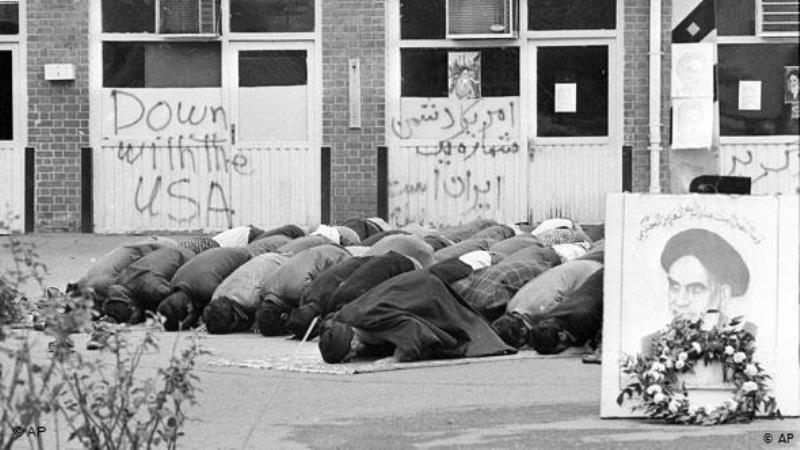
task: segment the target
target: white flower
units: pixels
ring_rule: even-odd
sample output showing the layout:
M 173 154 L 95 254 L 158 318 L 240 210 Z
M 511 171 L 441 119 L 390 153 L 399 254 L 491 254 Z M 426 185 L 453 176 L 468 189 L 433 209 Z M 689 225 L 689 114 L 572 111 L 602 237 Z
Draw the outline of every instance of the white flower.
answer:
M 685 364 L 683 360 L 678 360 L 675 364 L 675 368 L 679 370 L 681 370 L 684 368 Z
M 653 400 L 655 403 L 659 403 L 663 402 L 666 398 L 666 396 L 665 395 L 661 393 L 658 393 L 653 396 Z
M 690 405 L 687 409 L 688 414 L 693 416 L 694 415 L 697 413 L 697 408 L 693 406 Z
M 692 349 L 697 353 L 700 353 L 702 350 L 702 348 L 700 344 L 696 342 L 692 342 L 691 347 L 692 345 Z
M 665 367 L 664 364 L 657 362 L 653 362 L 651 368 L 651 370 L 657 372 L 661 372 L 665 371 Z
M 671 359 L 667 359 L 664 363 L 664 364 L 667 369 L 671 369 L 673 367 L 673 363 Z
M 679 361 L 686 361 L 688 358 L 688 354 L 685 352 L 681 352 L 678 356 Z
M 736 352 L 733 356 L 734 362 L 739 363 L 743 362 L 746 358 L 746 357 L 745 353 L 741 352 Z
M 727 345 L 724 350 L 724 353 L 729 356 L 734 354 L 734 350 L 735 351 L 733 347 L 729 345 Z
M 758 374 L 758 370 L 755 364 L 747 364 L 746 369 L 745 367 L 744 373 L 748 376 L 752 377 Z
M 677 412 L 680 407 L 680 402 L 674 399 L 672 400 L 671 400 L 669 404 L 669 408 L 670 412 L 675 413 Z
M 652 396 L 656 394 L 657 393 L 661 393 L 662 389 L 660 385 L 651 385 L 646 389 L 646 393 Z
M 752 381 L 748 381 L 744 383 L 743 382 L 742 387 L 741 387 L 744 393 L 747 393 L 755 391 L 758 389 L 758 384 Z

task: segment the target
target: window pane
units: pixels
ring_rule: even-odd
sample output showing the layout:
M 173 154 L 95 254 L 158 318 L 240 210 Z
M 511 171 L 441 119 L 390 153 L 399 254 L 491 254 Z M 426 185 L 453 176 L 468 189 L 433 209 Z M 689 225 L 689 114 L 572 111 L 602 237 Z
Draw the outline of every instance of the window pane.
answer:
M 0 6 L 0 34 L 19 34 L 19 22 L 18 3 L 2 3 Z
M 445 0 L 401 0 L 400 8 L 401 20 L 401 39 L 444 39 L 446 34 L 445 29 L 446 24 L 445 15 L 446 11 Z
M 718 36 L 746 35 L 749 36 L 755 36 L 755 0 L 715 0 L 715 12 L 717 23 Z
M 0 51 L 0 140 L 9 140 L 13 139 L 13 100 L 12 77 L 13 73 L 12 60 L 10 51 Z
M 304 50 L 290 51 L 243 51 L 239 53 L 239 84 L 238 95 L 239 135 L 242 141 L 287 140 L 305 140 L 308 136 L 308 115 L 307 56 Z
M 481 91 L 483 97 L 519 96 L 519 47 L 500 47 L 493 48 L 423 49 L 401 49 L 401 97 L 448 97 L 448 55 L 449 51 L 470 52 L 481 52 Z
M 529 30 L 564 30 L 587 29 L 614 29 L 616 25 L 616 0 L 528 0 L 529 10 Z
M 102 27 L 104 32 L 155 32 L 155 0 L 102 0 Z
M 537 78 L 538 136 L 606 136 L 608 132 L 608 50 L 606 46 L 586 46 L 584 47 L 542 47 L 538 48 L 537 67 Z M 556 84 L 560 84 L 559 89 L 560 103 L 556 105 Z M 574 107 L 569 104 L 574 100 Z M 557 105 L 560 112 L 556 112 Z
M 314 0 L 231 0 L 230 4 L 231 32 L 309 32 L 314 31 Z
M 239 55 L 239 86 L 244 87 L 267 86 L 284 86 L 307 85 L 306 51 L 300 50 L 295 51 L 242 51 Z
M 104 87 L 221 87 L 221 47 L 218 42 L 178 43 L 107 42 L 103 43 Z
M 799 44 L 719 44 L 718 49 L 718 83 L 720 118 L 720 134 L 728 136 L 764 135 L 790 135 L 799 133 L 798 119 L 792 119 L 791 112 L 792 105 L 786 98 L 787 87 L 785 67 L 800 65 Z M 761 81 L 761 110 L 739 110 L 739 85 L 740 81 Z

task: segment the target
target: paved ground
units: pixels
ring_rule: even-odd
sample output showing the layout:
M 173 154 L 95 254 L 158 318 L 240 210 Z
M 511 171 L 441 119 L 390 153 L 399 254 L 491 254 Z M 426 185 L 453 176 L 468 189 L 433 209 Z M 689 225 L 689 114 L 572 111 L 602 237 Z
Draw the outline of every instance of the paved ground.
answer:
M 600 366 L 584 366 L 576 358 L 521 360 L 354 375 L 316 375 L 256 369 L 215 367 L 207 363 L 218 358 L 238 360 L 286 352 L 285 342 L 246 334 L 229 336 L 204 336 L 203 343 L 213 354 L 203 358 L 199 367 L 203 391 L 199 405 L 189 411 L 197 419 L 188 426 L 180 448 L 242 448 L 249 433 L 248 448 L 288 449 L 297 448 L 619 448 L 796 448 L 800 439 L 800 419 L 777 421 L 757 421 L 747 426 L 691 427 L 665 426 L 630 420 L 602 420 L 598 418 L 600 395 Z M 91 236 L 67 234 L 24 237 L 37 243 L 43 260 L 52 268 L 47 283 L 59 287 L 78 276 L 92 260 L 114 246 L 133 238 L 122 236 Z M 168 353 L 147 355 L 143 363 L 143 375 L 153 371 L 168 359 Z M 161 334 L 162 348 L 169 349 L 176 334 Z M 777 443 L 781 432 L 795 435 L 792 444 Z M 38 356 L 44 357 L 45 337 L 39 334 Z M 764 444 L 764 434 L 768 432 L 774 436 L 772 444 Z M 87 336 L 77 336 L 76 346 L 82 348 Z M 0 267 L 5 267 L 7 256 L 0 253 Z M 54 447 L 53 435 L 48 435 L 48 448 Z

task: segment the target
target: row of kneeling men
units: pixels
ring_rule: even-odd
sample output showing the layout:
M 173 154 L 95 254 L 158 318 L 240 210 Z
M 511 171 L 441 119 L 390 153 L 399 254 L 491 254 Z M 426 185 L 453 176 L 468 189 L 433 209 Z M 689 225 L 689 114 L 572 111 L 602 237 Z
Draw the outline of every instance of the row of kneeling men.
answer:
M 203 323 L 209 333 L 220 334 L 255 330 L 266 336 L 319 336 L 319 347 L 325 362 L 340 362 L 368 356 L 390 356 L 400 361 L 505 354 L 527 345 L 542 353 L 558 353 L 566 348 L 596 341 L 601 327 L 604 247 L 602 239 L 593 242 L 578 225 L 567 219 L 550 219 L 536 226 L 507 225 L 484 219 L 437 230 L 415 225 L 395 229 L 379 218 L 356 218 L 336 226 L 320 225 L 311 232 L 297 225 L 287 225 L 265 231 L 253 226 L 233 228 L 212 237 L 192 237 L 179 242 L 166 238 L 153 238 L 116 248 L 95 263 L 81 280 L 68 287 L 68 292 L 91 295 L 99 312 L 115 322 L 135 324 L 144 321 L 148 311 L 160 313 L 167 330 L 191 329 Z

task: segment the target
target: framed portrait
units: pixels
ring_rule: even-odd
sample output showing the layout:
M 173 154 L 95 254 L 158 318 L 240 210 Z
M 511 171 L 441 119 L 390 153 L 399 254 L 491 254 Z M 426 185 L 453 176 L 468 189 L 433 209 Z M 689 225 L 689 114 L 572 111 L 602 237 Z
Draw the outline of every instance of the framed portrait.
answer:
M 458 100 L 481 99 L 481 54 L 478 50 L 468 52 L 448 52 L 448 84 L 449 98 Z
M 800 66 L 784 66 L 784 103 L 795 104 L 800 103 Z
M 647 355 L 654 338 L 669 327 L 674 318 L 701 318 L 704 330 L 721 329 L 735 318 L 741 318 L 738 325 L 755 337 L 755 359 L 772 377 L 769 387 L 783 415 L 796 416 L 800 413 L 800 312 L 798 308 L 798 255 L 800 248 L 799 200 L 797 196 L 679 195 L 613 194 L 607 198 L 601 417 L 627 417 L 644 416 L 643 410 L 633 411 L 631 406 L 642 399 L 635 396 L 618 406 L 617 397 L 632 378 L 621 368 L 621 361 L 630 356 Z M 697 362 L 693 372 L 678 374 L 678 382 L 685 387 L 691 404 L 697 406 L 718 405 L 731 398 L 735 387 L 721 362 Z

